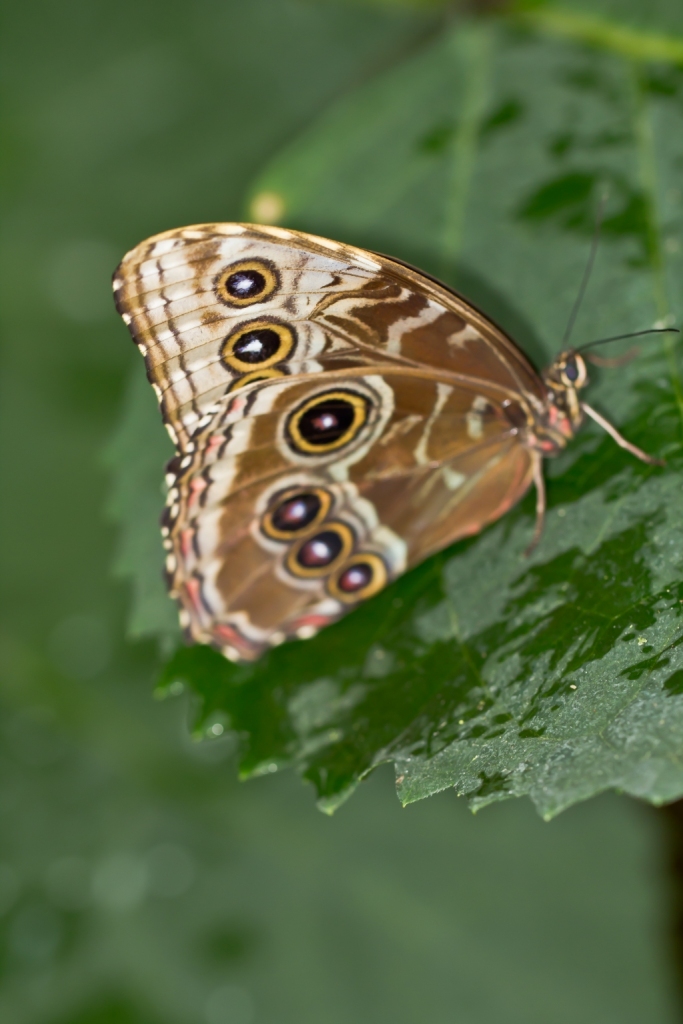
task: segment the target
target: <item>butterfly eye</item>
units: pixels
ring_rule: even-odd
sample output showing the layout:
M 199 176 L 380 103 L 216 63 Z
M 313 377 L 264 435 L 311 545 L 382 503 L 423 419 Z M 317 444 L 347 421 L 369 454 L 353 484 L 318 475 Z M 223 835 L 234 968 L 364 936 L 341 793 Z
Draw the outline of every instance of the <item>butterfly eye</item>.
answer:
M 306 402 L 291 414 L 286 425 L 286 433 L 290 444 L 296 451 L 313 454 L 336 450 L 350 443 L 356 436 L 368 418 L 369 402 L 365 397 L 354 392 L 338 390 L 318 395 Z
M 264 301 L 272 296 L 279 286 L 279 276 L 273 264 L 263 260 L 246 260 L 232 265 L 222 271 L 216 282 L 216 289 L 219 298 L 228 305 L 241 307 Z
M 231 368 L 240 371 L 253 370 L 257 365 L 261 370 L 287 358 L 294 346 L 295 338 L 293 329 L 287 325 L 268 320 L 251 322 L 238 328 L 227 337 L 223 345 L 221 359 Z
M 304 538 L 290 550 L 287 560 L 287 566 L 294 575 L 312 578 L 323 576 L 333 571 L 342 564 L 351 552 L 354 540 L 352 531 L 344 524 L 337 522 L 329 522 L 323 530 Z
M 298 490 L 279 495 L 273 506 L 265 515 L 262 522 L 262 528 L 266 535 L 278 540 L 293 540 L 299 534 L 308 532 L 323 520 L 328 512 L 332 502 L 330 494 L 321 488 L 306 490 Z
M 357 553 L 329 580 L 328 589 L 332 596 L 345 603 L 351 603 L 367 599 L 383 588 L 387 582 L 387 571 L 383 560 L 376 555 L 367 553 Z
M 585 365 L 575 357 L 571 356 L 565 362 L 560 371 L 561 380 L 564 385 L 568 387 L 581 387 L 585 382 L 586 376 Z

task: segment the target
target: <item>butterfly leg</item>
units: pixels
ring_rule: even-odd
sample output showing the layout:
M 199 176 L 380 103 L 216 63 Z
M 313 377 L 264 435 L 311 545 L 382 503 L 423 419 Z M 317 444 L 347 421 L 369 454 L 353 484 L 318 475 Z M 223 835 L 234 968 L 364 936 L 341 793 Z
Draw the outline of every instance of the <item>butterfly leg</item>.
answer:
M 525 551 L 525 557 L 529 557 L 535 549 L 541 538 L 544 527 L 546 508 L 546 494 L 545 483 L 543 473 L 543 465 L 542 456 L 537 452 L 532 452 L 533 464 L 533 481 L 536 491 L 536 519 L 534 531 L 532 539 Z
M 666 464 L 664 460 L 659 459 L 648 454 L 626 440 L 611 423 L 586 403 L 582 401 L 581 406 L 582 410 L 609 434 L 620 447 L 628 451 L 641 461 L 649 464 L 662 466 Z

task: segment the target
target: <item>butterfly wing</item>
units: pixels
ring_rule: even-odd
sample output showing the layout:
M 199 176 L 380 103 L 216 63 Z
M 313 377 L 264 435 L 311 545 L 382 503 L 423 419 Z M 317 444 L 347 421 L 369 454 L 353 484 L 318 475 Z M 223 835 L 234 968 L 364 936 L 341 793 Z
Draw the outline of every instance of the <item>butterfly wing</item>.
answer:
M 532 476 L 532 458 L 516 429 L 544 403 L 543 383 L 520 351 L 504 334 L 462 299 L 408 267 L 352 247 L 281 229 L 228 224 L 182 229 L 146 241 L 124 259 L 114 279 L 117 304 L 143 354 L 169 430 L 177 445 L 164 527 L 170 588 L 182 605 L 181 619 L 194 639 L 219 645 L 230 658 L 252 658 L 286 637 L 311 635 L 434 551 L 496 519 L 526 491 Z
M 540 408 L 545 398 L 539 377 L 518 348 L 495 325 L 457 295 L 409 267 L 347 245 L 284 229 L 235 224 L 213 224 L 167 232 L 143 242 L 126 256 L 113 276 L 116 305 L 145 359 L 148 376 L 157 393 L 166 424 L 181 450 L 206 413 L 212 413 L 227 391 L 250 381 L 288 374 L 312 374 L 359 365 L 390 362 L 407 367 L 427 367 L 458 379 L 483 380 L 501 396 L 525 395 Z M 261 332 L 261 347 L 243 340 Z

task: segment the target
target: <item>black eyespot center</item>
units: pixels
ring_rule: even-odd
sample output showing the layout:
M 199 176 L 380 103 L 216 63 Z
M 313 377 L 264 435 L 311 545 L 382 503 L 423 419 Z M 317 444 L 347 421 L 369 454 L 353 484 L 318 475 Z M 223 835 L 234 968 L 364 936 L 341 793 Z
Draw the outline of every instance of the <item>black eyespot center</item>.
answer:
M 321 496 L 313 492 L 302 492 L 286 499 L 280 503 L 272 513 L 271 520 L 273 527 L 278 531 L 295 533 L 309 526 L 318 516 L 322 506 Z
M 302 486 L 290 488 L 273 496 L 269 506 L 261 521 L 261 530 L 270 538 L 279 541 L 292 542 L 304 535 L 312 533 L 326 517 L 333 503 L 332 495 L 324 488 Z
M 266 289 L 266 279 L 258 270 L 252 269 L 238 270 L 227 278 L 225 286 L 228 293 L 233 297 L 239 299 L 254 298 Z
M 346 559 L 351 555 L 355 541 L 354 532 L 347 524 L 336 520 L 317 520 L 299 541 L 291 546 L 285 558 L 285 566 L 295 576 L 311 579 L 325 577 L 342 567 Z
M 288 418 L 285 431 L 288 443 L 297 451 L 306 454 L 317 454 L 338 449 L 350 443 L 357 435 L 368 419 L 371 407 L 367 396 L 354 391 L 339 389 L 334 391 L 324 392 L 308 400 L 292 412 Z
M 345 593 L 350 594 L 354 593 L 363 589 L 372 581 L 373 575 L 373 570 L 371 565 L 367 562 L 358 562 L 348 567 L 339 575 L 337 583 L 339 589 Z
M 329 530 L 324 530 L 311 537 L 301 545 L 296 555 L 296 561 L 303 569 L 315 569 L 328 566 L 336 560 L 343 548 L 343 540 L 337 531 Z
M 235 343 L 232 350 L 233 354 L 242 362 L 252 364 L 259 364 L 271 358 L 277 352 L 281 345 L 281 336 L 271 328 L 263 327 L 242 334 Z
M 354 419 L 354 407 L 349 401 L 342 398 L 332 398 L 323 400 L 306 411 L 299 420 L 299 429 L 302 435 L 311 445 L 325 445 L 337 441 L 349 428 L 352 424 Z

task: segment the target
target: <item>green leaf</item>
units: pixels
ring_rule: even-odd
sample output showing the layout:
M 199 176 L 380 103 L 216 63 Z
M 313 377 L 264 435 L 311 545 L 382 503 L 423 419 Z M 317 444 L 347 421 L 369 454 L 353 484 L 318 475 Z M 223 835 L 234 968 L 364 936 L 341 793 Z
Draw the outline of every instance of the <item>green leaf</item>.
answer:
M 208 648 L 180 649 L 165 668 L 159 693 L 175 692 L 181 682 L 197 693 L 196 734 L 231 728 L 241 737 L 241 773 L 247 777 L 292 764 L 316 786 L 322 808 L 333 810 L 378 763 L 394 762 L 400 798 L 409 803 L 452 785 L 476 807 L 510 796 L 529 795 L 545 817 L 611 786 L 659 803 L 683 795 L 683 507 L 682 396 L 677 345 L 671 335 L 643 343 L 640 358 L 618 369 L 595 370 L 587 398 L 637 444 L 668 459 L 666 469 L 643 466 L 590 423 L 562 457 L 547 466 L 549 513 L 544 539 L 530 560 L 522 556 L 533 526 L 533 497 L 479 537 L 439 554 L 314 640 L 283 645 L 254 666 L 232 666 Z M 608 192 L 601 251 L 572 340 L 576 343 L 680 319 L 683 134 L 683 74 L 673 62 L 683 55 L 683 39 L 668 34 L 670 9 L 662 3 L 661 34 L 636 30 L 626 6 L 608 5 L 596 13 L 546 5 L 506 20 L 457 24 L 424 49 L 340 101 L 276 157 L 251 190 L 250 210 L 279 209 L 286 224 L 386 251 L 446 278 L 509 331 L 538 364 L 556 354 L 585 264 L 600 192 Z
M 159 528 L 160 507 L 163 503 L 163 466 L 173 455 L 174 447 L 160 422 L 157 402 L 143 372 L 133 374 L 124 402 L 121 421 L 105 452 L 104 459 L 112 474 L 113 484 L 108 505 L 109 517 L 120 524 L 118 549 L 114 565 L 115 575 L 132 580 L 131 609 L 128 622 L 128 635 L 134 639 L 150 636 L 158 636 L 163 651 L 170 652 L 180 639 L 177 611 L 167 595 L 162 575 L 163 550 Z

